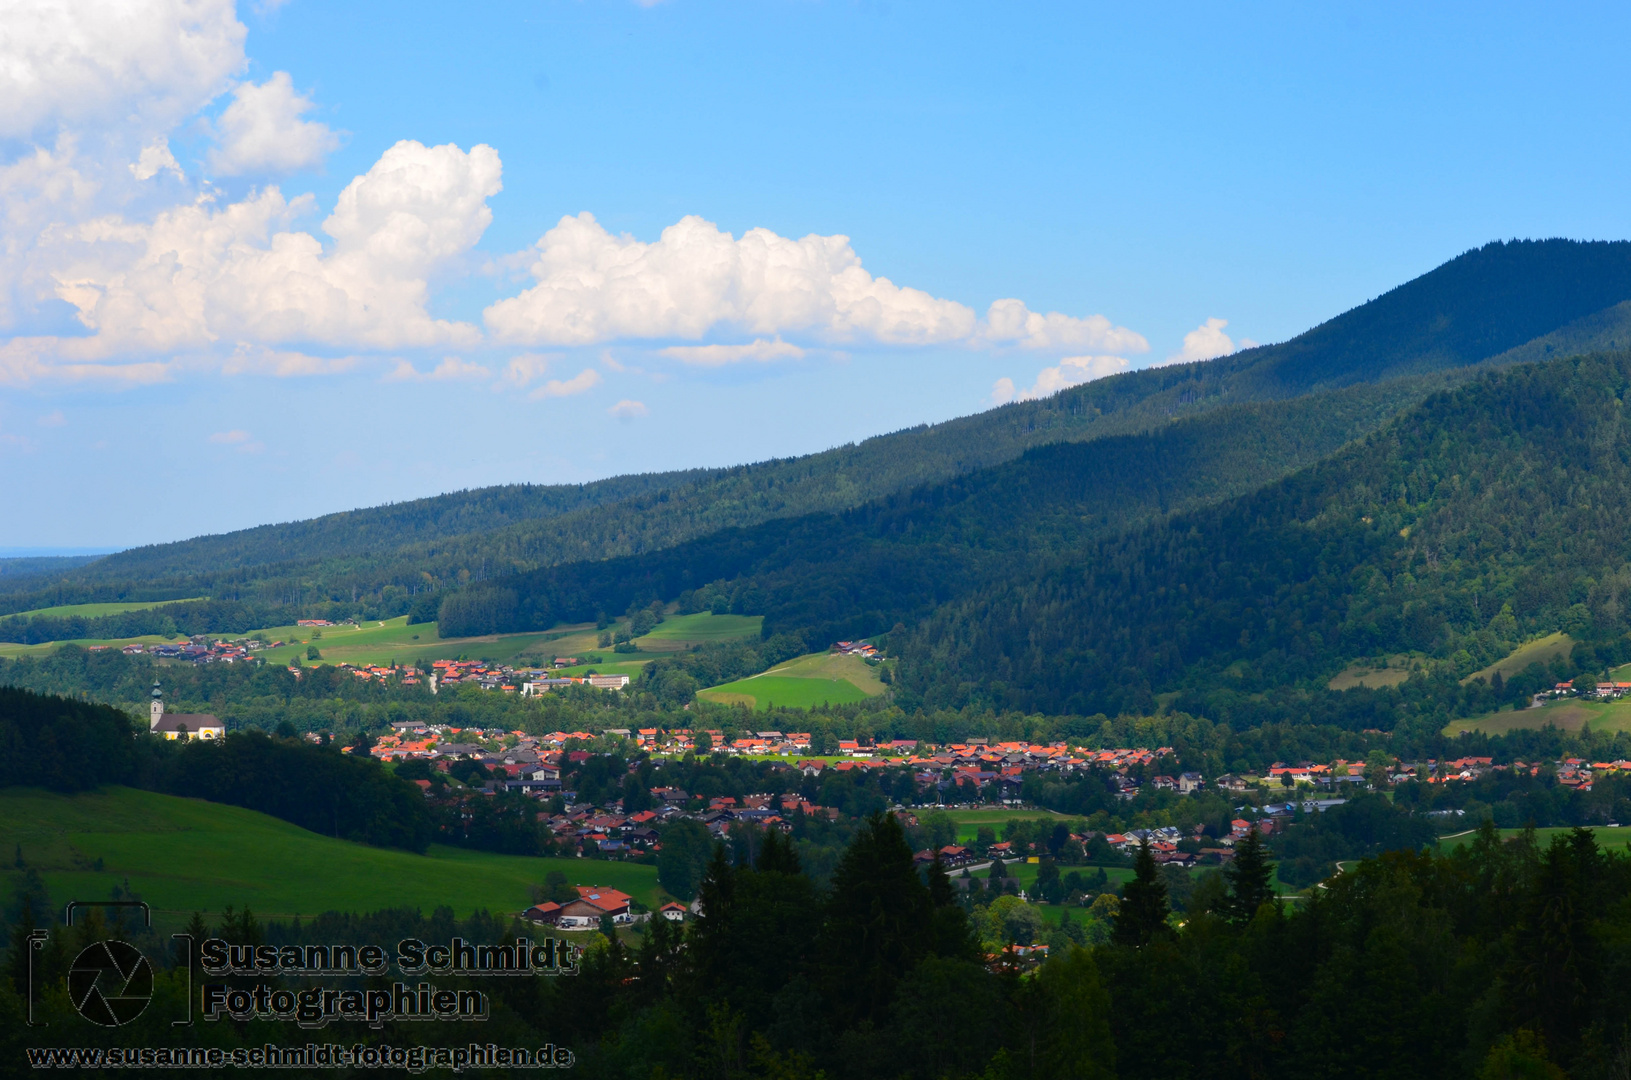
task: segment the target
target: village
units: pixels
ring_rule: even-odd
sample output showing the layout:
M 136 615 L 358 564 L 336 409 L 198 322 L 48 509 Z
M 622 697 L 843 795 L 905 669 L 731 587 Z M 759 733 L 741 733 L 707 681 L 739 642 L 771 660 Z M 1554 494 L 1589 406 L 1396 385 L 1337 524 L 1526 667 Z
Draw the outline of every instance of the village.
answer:
M 626 812 L 620 801 L 599 805 L 580 804 L 562 779 L 596 754 L 621 749 L 660 756 L 692 754 L 700 737 L 707 737 L 720 755 L 767 755 L 779 768 L 817 779 L 827 773 L 910 768 L 918 796 L 916 809 L 898 805 L 894 811 L 915 827 L 917 814 L 938 808 L 994 805 L 1021 808 L 1024 778 L 1037 773 L 1096 774 L 1120 799 L 1134 799 L 1145 787 L 1182 797 L 1203 791 L 1207 781 L 1197 772 L 1138 778 L 1174 753 L 1167 747 L 1100 750 L 975 739 L 939 748 L 904 739 L 877 743 L 843 740 L 837 755 L 806 758 L 811 735 L 768 731 L 727 741 L 722 731 L 658 730 L 559 731 L 538 737 L 519 731 L 444 728 L 404 720 L 367 751 L 383 762 L 423 761 L 438 772 L 456 772 L 459 762 L 478 763 L 489 777 L 478 786 L 485 795 L 516 791 L 550 803 L 538 816 L 560 850 L 595 858 L 626 858 L 655 850 L 662 827 L 682 818 L 698 821 L 716 838 L 724 838 L 736 822 L 790 831 L 794 816 L 838 818 L 840 811 L 796 794 L 696 797 L 671 786 L 651 788 L 652 807 Z M 1089 830 L 1069 835 L 1083 849 L 1106 847 L 1126 857 L 1147 841 L 1157 862 L 1187 867 L 1228 863 L 1235 842 L 1255 826 L 1265 836 L 1296 815 L 1322 812 L 1345 802 L 1344 791 L 1415 782 L 1442 784 L 1472 781 L 1488 772 L 1553 770 L 1560 784 L 1588 792 L 1595 776 L 1631 770 L 1631 760 L 1494 763 L 1488 756 L 1391 764 L 1381 770 L 1350 762 L 1276 764 L 1262 777 L 1221 776 L 1211 786 L 1244 799 L 1228 836 L 1206 838 L 1200 830 L 1187 834 L 1173 826 L 1104 833 Z M 1035 851 L 1015 851 L 1005 842 L 975 846 L 952 844 L 918 853 L 919 863 L 940 860 L 954 870 L 985 859 L 1035 858 Z M 429 796 L 430 780 L 415 781 Z

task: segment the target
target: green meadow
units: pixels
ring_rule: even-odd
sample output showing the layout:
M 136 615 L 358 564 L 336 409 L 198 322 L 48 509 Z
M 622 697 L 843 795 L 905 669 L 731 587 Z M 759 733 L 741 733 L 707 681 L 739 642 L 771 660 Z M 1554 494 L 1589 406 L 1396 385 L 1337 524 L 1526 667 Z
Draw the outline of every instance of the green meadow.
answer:
M 88 603 L 56 606 L 21 612 L 9 617 L 97 617 L 150 609 L 168 604 L 183 603 L 206 599 L 202 597 L 180 599 L 132 602 Z
M 245 809 L 120 787 L 109 787 L 68 797 L 30 789 L 0 790 L 0 845 L 10 861 L 18 847 L 27 866 L 39 870 L 56 904 L 73 899 L 102 899 L 123 882 L 154 907 L 155 923 L 178 928 L 195 909 L 211 917 L 226 907 L 249 908 L 262 918 L 291 918 L 333 910 L 361 912 L 405 905 L 428 912 L 444 904 L 462 916 L 482 908 L 497 913 L 518 913 L 531 903 L 531 888 L 542 883 L 550 870 L 565 870 L 570 883 L 618 888 L 654 908 L 665 901 L 652 866 L 594 860 L 500 855 L 435 845 L 424 856 L 321 836 L 281 820 Z M 21 875 L 12 873 L 10 890 Z
M 0 643 L 0 658 L 13 659 L 29 656 L 42 656 L 52 654 L 65 645 L 70 644 L 86 648 L 97 647 L 121 647 L 128 644 L 138 643 L 148 645 L 174 642 L 179 639 L 152 635 L 128 638 L 110 639 L 73 639 L 66 641 L 55 641 L 30 645 L 14 643 Z
M 270 662 L 286 663 L 297 656 L 305 663 L 307 645 L 316 645 L 326 663 L 387 664 L 393 661 L 408 666 L 420 659 L 452 659 L 463 657 L 501 662 L 540 663 L 535 651 L 545 644 L 581 631 L 581 627 L 562 627 L 550 631 L 447 639 L 438 638 L 435 623 L 408 624 L 406 615 L 389 620 L 363 622 L 356 626 L 307 627 L 283 626 L 253 631 L 290 644 L 260 653 Z
M 707 689 L 698 693 L 700 699 L 723 704 L 742 704 L 758 711 L 777 706 L 808 708 L 826 704 L 841 704 L 859 701 L 882 693 L 884 688 L 874 667 L 857 657 L 816 652 L 800 657 L 755 676 Z
M 1571 637 L 1559 631 L 1525 643 L 1503 659 L 1463 679 L 1464 684 L 1480 678 L 1487 682 L 1491 681 L 1496 673 L 1500 673 L 1504 681 L 1520 673 L 1532 663 L 1546 663 L 1559 656 L 1567 657 L 1576 643 Z
M 407 616 L 327 627 L 272 626 L 220 637 L 235 639 L 257 634 L 285 645 L 255 653 L 269 663 L 286 664 L 297 658 L 303 663 L 399 664 L 409 666 L 422 659 L 430 660 L 463 658 L 522 666 L 548 666 L 556 656 L 597 657 L 601 660 L 561 669 L 561 674 L 582 675 L 592 668 L 600 673 L 637 675 L 645 662 L 696 646 L 758 637 L 762 617 L 702 614 L 669 617 L 650 634 L 637 640 L 635 653 L 619 653 L 598 646 L 599 632 L 592 624 L 563 624 L 546 631 L 444 639 L 438 637 L 436 623 L 407 624 Z M 156 604 L 86 604 L 44 609 L 26 614 L 95 615 L 142 609 Z M 70 642 L 56 641 L 32 645 L 0 642 L 0 658 L 47 655 Z M 150 635 L 115 639 L 75 639 L 72 645 L 117 647 L 134 643 L 149 645 L 176 640 Z M 307 660 L 308 646 L 317 646 L 321 661 Z
M 964 810 L 952 809 L 943 811 L 957 823 L 959 843 L 967 843 L 976 839 L 979 827 L 991 827 L 1000 841 L 1005 825 L 1013 821 L 1029 821 L 1043 819 L 1055 819 L 1059 822 L 1067 824 L 1074 819 L 1069 816 L 1039 809 L 1020 810 L 981 808 Z
M 1631 854 L 1631 826 L 1614 828 L 1598 826 L 1590 828 L 1600 849 L 1617 851 L 1626 854 Z M 1476 833 L 1469 831 L 1440 838 L 1440 850 L 1446 853 L 1473 841 Z M 1574 830 L 1566 827 L 1540 828 L 1535 829 L 1537 842 L 1543 848 L 1550 844 L 1554 837 L 1568 835 Z M 1502 838 L 1510 839 L 1521 834 L 1522 829 L 1501 829 Z
M 1604 702 L 1567 698 L 1540 707 L 1498 711 L 1483 716 L 1452 721 L 1443 729 L 1443 733 L 1451 736 L 1472 731 L 1495 735 L 1523 729 L 1540 729 L 1549 725 L 1565 731 L 1578 732 L 1588 723 L 1593 732 L 1608 732 L 1631 731 L 1631 699 Z
M 633 641 L 641 650 L 653 652 L 674 651 L 701 644 L 713 644 L 742 639 L 756 639 L 760 636 L 763 616 L 718 615 L 700 613 L 681 616 L 669 616 L 650 633 Z

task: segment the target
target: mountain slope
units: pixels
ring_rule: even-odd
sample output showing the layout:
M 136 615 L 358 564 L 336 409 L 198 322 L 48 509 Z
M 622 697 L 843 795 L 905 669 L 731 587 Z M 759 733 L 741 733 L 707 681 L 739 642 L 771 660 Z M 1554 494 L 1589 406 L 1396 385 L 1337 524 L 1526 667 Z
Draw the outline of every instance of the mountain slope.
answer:
M 902 674 L 927 700 L 945 705 L 972 695 L 1010 708 L 1113 712 L 1147 702 L 1149 690 L 1226 684 L 1250 691 L 1328 675 L 1354 657 L 1418 649 L 1472 671 L 1534 633 L 1565 628 L 1577 638 L 1611 642 L 1631 629 L 1631 443 L 1625 396 L 1631 388 L 1631 352 L 1509 368 L 1430 399 L 1367 438 L 1260 491 L 1088 546 L 1041 574 L 1019 576 L 943 609 L 912 635 Z
M 405 612 L 415 593 L 540 567 L 661 550 L 720 530 L 813 513 L 838 511 L 1009 461 L 1035 446 L 1133 434 L 1222 407 L 1485 362 L 1631 298 L 1631 244 L 1558 241 L 1491 243 L 1280 345 L 1261 347 L 1206 363 L 1145 370 L 1093 382 L 1038 402 L 1023 402 L 941 424 L 902 431 L 807 457 L 735 468 L 620 477 L 594 484 L 492 488 L 128 551 L 52 577 L 13 585 L 0 613 L 66 602 L 206 594 L 279 607 L 341 601 L 381 615 Z
M 734 596 L 737 609 L 765 615 L 765 633 L 795 632 L 814 647 L 838 637 L 877 632 L 927 614 L 938 604 L 966 595 L 986 582 L 1145 520 L 1247 491 L 1324 456 L 1344 443 L 1374 429 L 1454 378 L 1447 374 L 1353 388 L 1288 401 L 1233 406 L 1167 425 L 1158 431 L 1036 448 L 1015 461 L 883 499 L 837 514 L 816 514 L 723 531 L 661 551 L 616 559 L 567 564 L 500 579 L 450 594 L 441 605 L 437 628 L 446 637 L 548 627 L 558 622 L 585 620 L 717 582 Z

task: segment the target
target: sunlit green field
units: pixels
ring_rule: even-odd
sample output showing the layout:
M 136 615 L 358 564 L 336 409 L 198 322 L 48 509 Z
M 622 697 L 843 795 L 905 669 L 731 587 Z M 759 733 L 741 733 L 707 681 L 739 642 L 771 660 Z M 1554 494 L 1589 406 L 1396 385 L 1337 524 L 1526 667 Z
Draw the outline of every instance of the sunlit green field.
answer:
M 1068 816 L 1045 810 L 1032 809 L 1026 810 L 1012 810 L 1000 808 L 981 808 L 964 810 L 952 809 L 943 811 L 957 823 L 959 844 L 974 841 L 980 827 L 991 827 L 1000 840 L 1004 826 L 1013 821 L 1028 821 L 1042 819 L 1055 819 L 1059 822 L 1068 823 L 1073 819 Z
M 841 704 L 858 701 L 882 693 L 884 688 L 874 668 L 858 657 L 816 653 L 797 658 L 761 674 L 701 691 L 698 698 L 723 704 L 741 704 L 760 711 L 775 706 L 806 708 L 827 704 Z
M 552 870 L 565 870 L 571 883 L 619 888 L 655 908 L 661 900 L 654 867 L 595 860 L 507 856 L 434 845 L 426 856 L 337 840 L 249 810 L 121 787 L 70 796 L 20 789 L 0 790 L 0 846 L 10 863 L 18 846 L 26 864 L 39 870 L 56 905 L 71 899 L 103 899 L 122 881 L 153 906 L 156 923 L 176 928 L 195 910 L 216 914 L 227 906 L 248 907 L 261 917 L 288 918 L 331 910 L 362 912 L 397 906 L 451 906 L 461 917 L 481 908 L 498 913 L 517 913 L 532 903 L 530 890 Z
M 669 616 L 650 633 L 633 641 L 644 651 L 670 651 L 698 644 L 712 644 L 741 639 L 758 639 L 763 621 L 762 616 L 718 615 L 700 613 L 681 616 Z
M 44 656 L 54 653 L 67 643 L 87 648 L 102 646 L 113 648 L 135 643 L 147 645 L 178 642 L 185 643 L 183 639 L 148 635 L 139 637 L 112 639 L 73 639 L 69 641 L 56 641 L 31 645 L 12 643 L 0 643 L 0 658 L 12 659 L 28 656 Z
M 1615 828 L 1598 826 L 1590 828 L 1599 847 L 1605 850 L 1614 850 L 1631 854 L 1631 826 Z M 1475 833 L 1468 832 L 1442 838 L 1440 842 L 1440 850 L 1446 853 L 1473 841 Z M 1539 828 L 1535 830 L 1538 844 L 1544 849 L 1556 836 L 1566 836 L 1572 832 L 1571 828 L 1561 827 L 1557 828 Z M 1522 834 L 1522 829 L 1503 829 L 1499 832 L 1506 840 Z
M 1452 721 L 1443 730 L 1444 734 L 1453 736 L 1466 731 L 1475 731 L 1496 735 L 1522 729 L 1539 729 L 1549 725 L 1565 731 L 1579 732 L 1587 723 L 1593 732 L 1631 731 L 1631 698 L 1605 702 L 1568 698 L 1539 707 L 1501 711 L 1478 717 Z
M 838 680 L 790 678 L 769 676 L 758 676 L 698 692 L 701 699 L 726 704 L 742 704 L 756 710 L 765 710 L 774 706 L 810 708 L 826 704 L 841 704 L 864 700 L 867 695 L 848 681 Z
M 205 599 L 201 597 L 181 599 L 149 601 L 75 604 L 50 607 L 21 612 L 9 617 L 68 617 L 72 616 L 96 617 L 149 609 L 169 604 L 190 602 Z
M 408 624 L 406 615 L 389 620 L 361 622 L 359 626 L 305 627 L 288 626 L 265 628 L 258 632 L 271 639 L 292 642 L 281 648 L 260 652 L 268 661 L 286 663 L 297 656 L 305 662 L 308 644 L 316 646 L 327 663 L 388 664 L 393 660 L 406 666 L 420 659 L 452 659 L 461 657 L 507 662 L 582 628 L 565 627 L 542 632 L 445 639 L 437 638 L 436 623 Z

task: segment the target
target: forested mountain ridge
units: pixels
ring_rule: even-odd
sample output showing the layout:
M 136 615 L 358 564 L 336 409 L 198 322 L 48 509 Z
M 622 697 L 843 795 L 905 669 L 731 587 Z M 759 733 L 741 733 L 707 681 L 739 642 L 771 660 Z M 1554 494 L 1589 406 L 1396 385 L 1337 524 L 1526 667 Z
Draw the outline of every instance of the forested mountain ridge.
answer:
M 765 634 L 793 633 L 815 648 L 836 637 L 873 633 L 919 616 L 992 580 L 1045 565 L 1048 558 L 1173 510 L 1197 507 L 1259 486 L 1320 458 L 1466 374 L 1453 372 L 1339 390 L 1286 401 L 1229 406 L 1145 433 L 1039 447 L 1012 462 L 888 497 L 837 514 L 815 514 L 717 533 L 646 555 L 560 565 L 452 592 L 439 607 L 438 627 L 444 637 L 544 628 L 562 621 L 582 621 L 714 583 L 732 597 L 732 609 L 765 615 Z
M 1148 701 L 1151 690 L 1223 684 L 1249 691 L 1327 676 L 1352 658 L 1413 649 L 1441 657 L 1470 672 L 1534 633 L 1563 629 L 1582 639 L 1617 644 L 1631 627 L 1631 436 L 1624 397 L 1631 386 L 1631 352 L 1507 368 L 1438 395 L 1330 458 L 1248 495 L 1086 546 L 1040 575 L 1018 577 L 938 611 L 903 642 L 902 679 L 933 703 L 976 697 L 1001 707 L 1114 712 Z
M 734 468 L 619 477 L 589 485 L 519 485 L 477 490 L 123 552 L 65 572 L 0 584 L 0 613 L 69 602 L 207 595 L 254 609 L 334 613 L 333 604 L 371 615 L 401 614 L 419 596 L 536 568 L 658 551 L 724 530 L 850 508 L 1011 461 L 1036 445 L 1133 435 L 1223 407 L 1474 364 L 1508 362 L 1527 343 L 1575 347 L 1624 330 L 1625 312 L 1612 306 L 1631 297 L 1631 244 L 1552 241 L 1487 244 L 1281 345 L 1259 347 L 1211 362 L 1142 370 L 1076 387 L 1042 401 L 1022 402 L 931 426 L 913 428 L 809 456 Z

